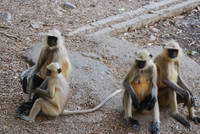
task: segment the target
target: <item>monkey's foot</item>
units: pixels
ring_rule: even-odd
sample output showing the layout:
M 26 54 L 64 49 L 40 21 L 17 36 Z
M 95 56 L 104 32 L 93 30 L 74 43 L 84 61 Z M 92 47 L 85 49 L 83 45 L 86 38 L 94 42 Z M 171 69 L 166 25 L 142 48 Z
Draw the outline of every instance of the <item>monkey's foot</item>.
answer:
M 128 117 L 127 120 L 131 125 L 134 125 L 132 126 L 135 130 L 139 131 L 140 129 L 140 125 L 138 121 L 131 117 Z
M 35 120 L 31 119 L 27 116 L 23 115 L 21 115 L 20 118 L 26 121 L 31 122 L 35 122 Z
M 190 128 L 190 123 L 184 119 L 184 118 L 177 113 L 174 113 L 172 116 L 172 117 L 183 125 L 188 128 Z
M 159 134 L 160 132 L 160 123 L 158 122 L 153 122 L 152 125 L 152 134 Z
M 189 119 L 195 123 L 195 124 L 199 124 L 200 122 L 200 118 L 198 117 L 194 117 Z

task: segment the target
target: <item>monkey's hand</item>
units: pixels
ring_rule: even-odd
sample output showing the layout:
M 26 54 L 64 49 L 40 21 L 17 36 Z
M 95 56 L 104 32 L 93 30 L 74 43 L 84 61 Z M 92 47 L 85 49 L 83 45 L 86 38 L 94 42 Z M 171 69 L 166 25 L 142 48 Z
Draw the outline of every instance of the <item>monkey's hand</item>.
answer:
M 149 110 L 151 110 L 154 106 L 157 99 L 151 95 L 149 95 L 145 97 L 145 99 L 140 102 L 140 106 L 138 110 L 137 108 L 138 111 L 143 111 L 144 109 Z
M 131 97 L 133 106 L 134 106 L 134 107 L 136 111 L 139 107 L 140 106 L 139 101 L 135 93 L 133 88 L 130 84 L 130 81 L 129 83 L 126 79 L 123 84 L 126 90 L 127 90 Z
M 195 106 L 195 99 L 191 91 L 188 91 L 190 95 L 190 106 Z
M 151 129 L 152 133 L 153 134 L 159 134 L 160 132 L 160 123 L 158 122 L 153 122 L 152 125 L 152 131 Z
M 194 117 L 189 119 L 195 123 L 195 124 L 199 124 L 200 122 L 200 118 L 198 117 Z
M 190 97 L 189 92 L 186 91 L 183 96 L 183 104 L 184 102 L 183 107 L 184 107 L 188 105 L 189 103 L 189 101 Z
M 137 97 L 133 97 L 132 100 L 133 105 L 135 109 L 135 110 L 139 109 L 140 105 L 139 100 L 138 101 Z
M 129 123 L 134 126 L 133 127 L 133 128 L 138 131 L 140 130 L 140 123 L 138 121 L 131 117 L 127 117 L 126 119 L 128 123 Z
M 33 72 L 32 74 L 28 75 L 27 78 L 27 88 L 30 92 L 31 88 L 30 90 L 31 86 L 31 83 L 34 76 Z
M 147 104 L 145 109 L 148 110 L 152 110 L 150 109 L 154 108 L 154 106 L 157 100 L 156 97 L 152 97 L 150 101 L 148 102 L 147 103 Z

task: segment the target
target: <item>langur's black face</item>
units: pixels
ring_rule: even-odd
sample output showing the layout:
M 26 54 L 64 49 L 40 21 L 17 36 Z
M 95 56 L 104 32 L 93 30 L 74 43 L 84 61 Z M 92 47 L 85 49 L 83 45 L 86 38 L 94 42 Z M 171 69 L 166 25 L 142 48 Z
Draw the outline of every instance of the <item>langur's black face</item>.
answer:
M 52 75 L 51 74 L 51 70 L 47 69 L 46 74 L 48 76 Z
M 136 63 L 139 69 L 141 69 L 145 67 L 146 63 L 146 61 L 144 60 L 137 60 L 136 58 Z
M 173 59 L 174 57 L 175 59 L 178 55 L 178 50 L 176 49 L 168 49 L 168 56 Z
M 57 44 L 57 37 L 52 36 L 48 36 L 47 41 L 48 46 L 51 47 L 58 45 Z

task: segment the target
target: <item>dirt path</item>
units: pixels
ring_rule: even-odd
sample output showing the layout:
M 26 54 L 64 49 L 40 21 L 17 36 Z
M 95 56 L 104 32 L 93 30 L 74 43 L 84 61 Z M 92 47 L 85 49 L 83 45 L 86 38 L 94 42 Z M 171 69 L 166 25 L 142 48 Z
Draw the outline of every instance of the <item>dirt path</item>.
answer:
M 51 0 L 47 2 L 40 0 L 29 0 L 31 1 L 22 0 L 18 1 L 6 0 L 0 3 L 1 11 L 6 11 L 10 12 L 12 17 L 10 21 L 0 21 L 0 39 L 1 43 L 0 48 L 0 83 L 1 87 L 0 94 L 0 133 L 12 134 L 41 133 L 51 133 L 60 134 L 64 133 L 71 134 L 127 134 L 128 132 L 133 133 L 149 133 L 151 118 L 149 115 L 145 115 L 145 119 L 140 122 L 143 124 L 142 131 L 138 132 L 134 131 L 122 118 L 121 95 L 117 96 L 114 100 L 110 102 L 100 110 L 94 113 L 84 115 L 61 117 L 53 118 L 45 116 L 39 116 L 36 121 L 36 123 L 28 123 L 14 117 L 17 106 L 24 101 L 21 86 L 18 78 L 21 72 L 27 68 L 27 65 L 21 57 L 22 53 L 24 53 L 26 49 L 32 47 L 43 39 L 38 33 L 46 32 L 48 29 L 57 28 L 63 32 L 66 40 L 66 47 L 68 48 L 75 72 L 72 75 L 72 81 L 70 85 L 72 89 L 72 97 L 70 98 L 66 108 L 73 109 L 83 109 L 92 107 L 96 105 L 100 102 L 100 98 L 103 98 L 116 89 L 121 88 L 120 84 L 126 73 L 126 68 L 121 69 L 116 67 L 121 66 L 121 60 L 118 66 L 115 62 L 113 65 L 112 59 L 116 59 L 117 56 L 114 57 L 110 56 L 108 51 L 105 51 L 105 55 L 100 53 L 96 43 L 87 40 L 83 37 L 78 35 L 69 37 L 68 33 L 74 29 L 85 24 L 113 15 L 126 11 L 139 8 L 141 6 L 157 0 L 146 1 L 136 0 L 119 0 L 115 1 L 109 0 L 92 1 L 86 0 L 79 1 L 79 0 L 70 1 L 76 5 L 77 9 L 62 9 L 62 5 L 63 1 Z M 163 130 L 169 129 L 170 133 L 191 133 L 198 132 L 199 128 L 195 126 L 191 132 L 175 122 L 172 118 L 166 121 L 169 127 L 162 126 Z M 126 37 L 127 34 L 121 33 L 115 36 L 131 41 L 132 31 L 127 35 L 131 35 Z M 196 42 L 194 43 L 198 45 L 198 29 L 194 29 L 197 31 L 195 37 L 184 33 L 184 37 L 190 38 L 193 37 Z M 192 15 L 198 27 L 199 11 L 194 14 L 188 14 Z M 135 36 L 144 36 L 139 33 L 145 33 L 143 28 L 140 32 L 134 32 Z M 180 22 L 186 22 L 191 19 L 186 17 L 181 19 Z M 148 43 L 148 40 L 143 41 L 141 37 L 136 40 L 140 42 Z M 165 24 L 167 22 L 160 22 L 154 26 Z M 166 113 L 166 108 L 161 111 Z M 161 119 L 167 119 L 167 115 Z M 197 62 L 199 57 L 195 57 Z M 163 41 L 158 38 L 155 40 Z M 127 68 L 130 64 L 126 64 Z M 138 118 L 142 118 L 138 114 Z

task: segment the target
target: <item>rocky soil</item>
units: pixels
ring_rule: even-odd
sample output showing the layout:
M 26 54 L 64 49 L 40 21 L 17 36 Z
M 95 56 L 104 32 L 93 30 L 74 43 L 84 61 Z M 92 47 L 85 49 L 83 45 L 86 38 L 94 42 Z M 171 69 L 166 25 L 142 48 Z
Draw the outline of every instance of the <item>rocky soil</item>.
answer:
M 72 110 L 90 108 L 96 105 L 102 100 L 98 99 L 105 97 L 115 90 L 121 88 L 121 83 L 127 72 L 127 68 L 122 69 L 121 75 L 118 75 L 120 69 L 116 68 L 117 64 L 112 64 L 112 56 L 110 59 L 102 55 L 98 55 L 98 48 L 96 43 L 86 40 L 81 36 L 68 36 L 69 32 L 78 27 L 93 21 L 97 20 L 126 11 L 139 8 L 141 6 L 158 0 L 106 0 L 73 0 L 69 1 L 73 5 L 67 4 L 63 5 L 66 1 L 51 0 L 47 1 L 39 0 L 5 0 L 0 3 L 0 67 L 0 83 L 1 87 L 0 94 L 0 133 L 4 134 L 21 134 L 38 133 L 45 134 L 49 133 L 62 134 L 116 134 L 149 133 L 151 123 L 152 119 L 150 115 L 143 115 L 144 120 L 141 120 L 142 128 L 140 132 L 135 131 L 132 127 L 123 120 L 122 115 L 121 94 L 115 100 L 110 102 L 100 110 L 94 113 L 89 114 L 54 118 L 41 115 L 38 117 L 35 123 L 29 123 L 15 118 L 16 109 L 19 104 L 25 101 L 20 82 L 18 76 L 29 66 L 21 56 L 29 48 L 43 41 L 43 33 L 49 29 L 56 28 L 60 30 L 65 38 L 66 46 L 69 52 L 75 72 L 72 75 L 72 79 L 70 85 L 72 89 L 72 94 L 66 107 Z M 125 39 L 139 45 L 161 45 L 165 39 L 173 38 L 178 40 L 183 48 L 185 53 L 189 53 L 196 62 L 200 63 L 199 58 L 200 54 L 199 43 L 199 17 L 200 13 L 199 8 L 178 17 L 173 18 L 157 23 L 153 26 L 134 31 L 130 28 L 127 32 L 114 34 L 117 38 Z M 183 127 L 165 114 L 160 120 L 165 123 L 160 127 L 164 130 L 160 133 L 200 133 L 199 128 L 192 123 L 192 131 Z M 167 113 L 168 109 L 162 109 L 161 112 Z M 186 115 L 186 110 L 180 111 Z M 142 118 L 138 114 L 137 119 Z M 200 115 L 199 110 L 196 114 Z M 189 50 L 194 50 L 189 52 Z

